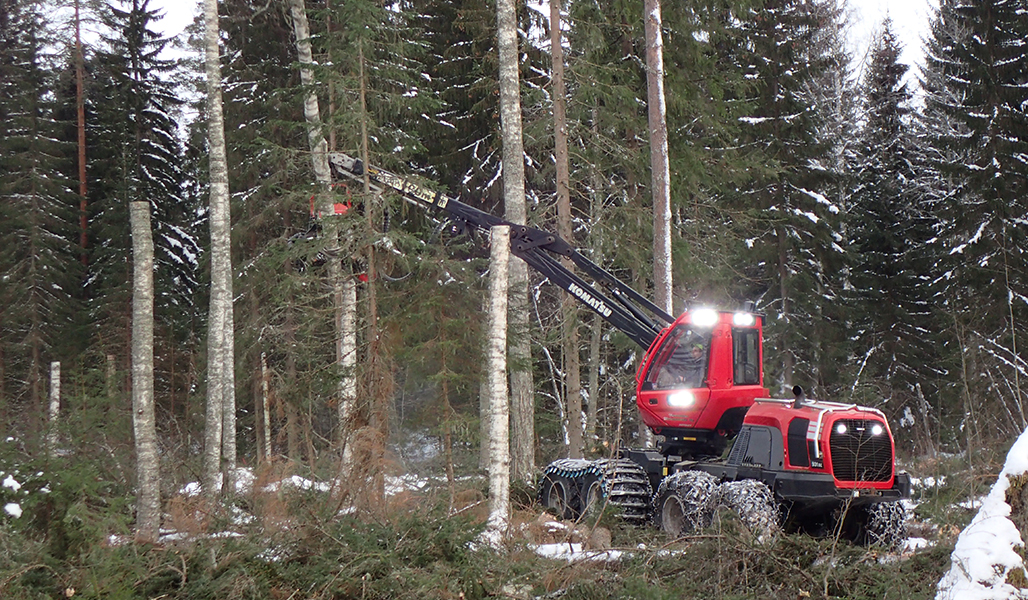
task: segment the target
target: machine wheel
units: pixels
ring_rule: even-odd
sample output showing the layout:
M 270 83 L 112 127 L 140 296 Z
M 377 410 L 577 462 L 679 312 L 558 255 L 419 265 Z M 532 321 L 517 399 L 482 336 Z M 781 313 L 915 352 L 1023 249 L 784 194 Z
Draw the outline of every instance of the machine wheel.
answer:
M 759 538 L 763 539 L 767 536 L 773 536 L 781 531 L 781 515 L 778 504 L 769 487 L 763 482 L 756 480 L 742 480 L 722 483 L 719 487 L 718 492 L 719 505 L 736 514 L 745 527 Z
M 545 475 L 540 485 L 539 498 L 540 502 L 545 508 L 550 509 L 561 519 L 570 520 L 577 518 L 578 498 L 578 493 L 574 482 L 560 474 L 550 473 Z
M 656 526 L 666 532 L 677 537 L 698 531 L 709 525 L 715 508 L 717 484 L 717 479 L 708 473 L 700 471 L 686 471 L 676 473 L 662 480 L 653 499 L 653 521 Z
M 580 496 L 582 509 L 582 513 L 588 515 L 594 515 L 599 513 L 603 509 L 606 502 L 606 496 L 601 477 L 592 474 L 585 477 L 581 483 Z
M 882 502 L 868 506 L 866 510 L 866 522 L 864 528 L 864 538 L 863 543 L 869 546 L 875 546 L 886 549 L 895 549 L 902 543 L 906 535 L 906 511 L 900 502 Z

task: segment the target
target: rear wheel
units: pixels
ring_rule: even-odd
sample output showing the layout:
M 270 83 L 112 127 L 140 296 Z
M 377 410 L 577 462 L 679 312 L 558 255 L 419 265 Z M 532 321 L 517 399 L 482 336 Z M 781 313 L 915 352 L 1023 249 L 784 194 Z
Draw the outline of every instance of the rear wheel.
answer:
M 717 481 L 715 477 L 703 471 L 686 471 L 674 474 L 662 480 L 653 500 L 653 521 L 656 526 L 666 532 L 677 537 L 698 531 L 709 525 L 713 514 Z
M 578 501 L 576 487 L 572 481 L 565 477 L 554 473 L 545 474 L 540 486 L 540 502 L 545 508 L 549 509 L 562 519 L 575 519 L 577 515 Z

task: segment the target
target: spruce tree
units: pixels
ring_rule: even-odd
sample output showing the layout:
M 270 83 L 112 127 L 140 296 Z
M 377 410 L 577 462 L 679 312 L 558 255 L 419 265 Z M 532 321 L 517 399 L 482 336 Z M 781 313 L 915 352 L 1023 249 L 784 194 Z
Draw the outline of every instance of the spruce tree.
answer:
M 903 49 L 894 33 L 892 21 L 886 18 L 874 39 L 860 89 L 865 118 L 859 134 L 859 152 L 851 208 L 847 213 L 848 234 L 851 248 L 849 265 L 853 313 L 851 321 L 855 360 L 861 364 L 859 383 L 887 398 L 897 398 L 890 406 L 894 411 L 910 409 L 912 415 L 923 413 L 921 394 L 931 394 L 930 387 L 938 372 L 925 331 L 934 329 L 923 276 L 926 265 L 919 263 L 930 232 L 928 221 L 919 209 L 915 185 L 914 144 L 911 108 L 912 96 L 905 78 L 909 67 L 898 60 Z
M 74 244 L 77 201 L 65 173 L 75 149 L 59 140 L 64 125 L 54 120 L 56 107 L 50 92 L 56 85 L 53 56 L 47 53 L 48 34 L 47 7 L 39 1 L 5 0 L 0 5 L 0 223 L 0 300 L 5 308 L 0 333 L 4 376 L 2 401 L 9 401 L 26 416 L 21 424 L 39 429 L 44 389 L 44 371 L 51 360 L 61 360 L 64 347 L 73 347 L 64 337 L 74 330 L 71 326 L 76 307 L 73 300 L 80 276 L 78 259 Z
M 839 316 L 831 313 L 831 306 L 840 299 L 842 255 L 840 224 L 845 186 L 839 184 L 846 172 L 845 134 L 849 78 L 846 69 L 848 60 L 841 46 L 840 11 L 833 0 L 818 2 L 776 0 L 753 12 L 742 26 L 751 44 L 749 54 L 740 54 L 737 60 L 755 86 L 749 101 L 753 111 L 742 120 L 748 127 L 743 142 L 759 155 L 764 166 L 753 171 L 754 179 L 726 198 L 737 210 L 736 231 L 742 242 L 737 260 L 751 281 L 750 293 L 760 298 L 759 306 L 776 316 L 765 321 L 767 385 L 779 394 L 797 383 L 823 394 L 839 383 Z
M 1023 2 L 1000 0 L 959 2 L 943 1 L 932 23 L 923 78 L 926 91 L 920 161 L 923 166 L 924 198 L 935 220 L 931 248 L 932 278 L 936 284 L 933 301 L 949 334 L 942 338 L 949 361 L 945 364 L 955 374 L 947 406 L 951 411 L 970 415 L 962 425 L 968 446 L 980 443 L 972 437 L 978 431 L 1020 432 L 1027 422 L 1021 385 L 1026 371 L 1017 346 L 1024 338 L 1025 301 L 1028 282 L 1025 258 L 1028 230 L 1023 217 L 1028 209 L 1028 166 L 1023 158 L 1028 154 L 1025 75 L 1028 59 L 1023 41 L 1028 34 L 1028 13 Z

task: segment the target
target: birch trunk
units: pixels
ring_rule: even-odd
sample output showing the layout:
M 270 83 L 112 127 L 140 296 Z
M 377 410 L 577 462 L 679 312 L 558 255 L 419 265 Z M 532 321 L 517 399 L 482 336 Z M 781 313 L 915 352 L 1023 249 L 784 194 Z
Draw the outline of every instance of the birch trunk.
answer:
M 206 404 L 204 471 L 204 494 L 211 499 L 220 491 L 220 486 L 226 413 L 234 414 L 234 406 L 226 408 L 226 398 L 234 399 L 234 390 L 230 393 L 226 388 L 234 385 L 234 368 L 233 345 L 225 343 L 227 336 L 232 335 L 232 295 L 230 241 L 231 220 L 226 148 L 224 128 L 217 0 L 204 0 L 205 44 L 205 61 L 207 86 L 208 144 L 210 180 L 211 274 L 211 293 L 208 330 L 208 380 Z M 229 426 L 230 431 L 234 431 L 234 423 Z
M 671 219 L 669 179 L 668 147 L 662 45 L 660 0 L 645 0 L 644 7 L 647 70 L 648 116 L 650 135 L 651 167 L 651 181 L 653 200 L 655 304 L 669 313 L 673 314 L 672 299 Z
M 552 68 L 552 87 L 555 145 L 556 187 L 558 218 L 558 231 L 561 237 L 569 243 L 573 243 L 573 235 L 570 198 L 569 167 L 563 56 L 560 9 L 560 0 L 550 0 L 550 29 Z M 571 458 L 583 458 L 582 389 L 581 383 L 577 301 L 565 293 L 562 298 L 563 357 L 565 376 L 564 386 L 569 447 L 567 455 Z M 566 269 L 573 270 L 574 266 L 571 260 L 563 256 L 562 261 Z
M 525 224 L 527 220 L 524 183 L 524 155 L 520 97 L 517 25 L 514 0 L 497 0 L 497 9 L 500 103 L 502 138 L 502 163 L 504 194 L 505 218 L 514 224 Z M 527 481 L 535 470 L 534 454 L 534 405 L 529 322 L 528 270 L 522 260 L 510 260 L 510 267 L 510 367 L 511 403 L 513 424 L 512 461 L 514 478 Z
M 132 373 L 133 430 L 135 439 L 137 482 L 137 517 L 135 533 L 137 539 L 155 543 L 159 534 L 161 514 L 160 483 L 160 465 L 155 421 L 154 398 L 154 275 L 154 253 L 151 229 L 149 201 L 132 201 L 130 205 L 130 223 L 133 248 Z
M 490 295 L 488 337 L 488 368 L 487 377 L 489 393 L 490 418 L 489 503 L 488 528 L 502 535 L 507 531 L 510 517 L 510 502 L 509 495 L 511 456 L 508 435 L 510 409 L 508 398 L 506 373 L 508 289 L 510 228 L 506 226 L 495 226 L 491 231 Z
M 48 418 L 47 433 L 47 450 L 50 457 L 54 458 L 59 442 L 58 428 L 59 424 L 61 369 L 60 362 L 51 362 L 50 369 L 50 388 Z
M 653 198 L 655 304 L 673 315 L 672 298 L 671 213 L 670 203 L 668 149 L 662 44 L 660 0 L 644 0 L 644 24 L 646 44 L 648 107 L 648 116 L 650 135 L 651 167 L 651 183 Z M 653 444 L 652 432 L 639 420 L 639 437 L 646 447 Z
M 342 473 L 350 471 L 350 457 L 347 443 L 352 410 L 356 395 L 356 382 L 354 368 L 356 361 L 356 284 L 351 280 L 344 281 L 340 260 L 330 260 L 327 264 L 328 284 L 333 291 L 336 337 L 336 353 L 335 360 L 341 371 L 338 393 L 339 448 L 342 454 Z M 289 0 L 288 4 L 293 24 L 300 70 L 301 82 L 309 91 L 304 101 L 304 108 L 312 166 L 318 188 L 318 210 L 324 215 L 334 215 L 333 201 L 329 193 L 331 185 L 331 173 L 328 158 L 328 143 L 324 137 L 317 95 L 314 91 L 313 58 L 309 26 L 304 0 Z M 330 248 L 339 248 L 339 232 L 335 222 L 328 218 L 323 224 L 322 230 Z

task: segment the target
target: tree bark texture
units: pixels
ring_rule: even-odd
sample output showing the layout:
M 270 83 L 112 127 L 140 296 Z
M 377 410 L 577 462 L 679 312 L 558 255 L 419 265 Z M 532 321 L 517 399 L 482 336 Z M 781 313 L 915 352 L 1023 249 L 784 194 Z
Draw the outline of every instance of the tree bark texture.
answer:
M 673 315 L 672 294 L 671 216 L 669 183 L 668 140 L 665 103 L 660 0 L 644 0 L 644 26 L 646 43 L 648 116 L 650 135 L 651 167 L 651 181 L 653 201 L 655 304 Z
M 508 433 L 510 410 L 507 391 L 506 362 L 507 349 L 508 271 L 510 234 L 509 226 L 496 226 L 491 229 L 490 284 L 490 295 L 488 329 L 487 379 L 489 392 L 490 416 L 489 505 L 489 528 L 500 533 L 507 532 L 510 516 L 510 503 L 509 494 L 511 457 Z
M 217 0 L 204 0 L 205 44 L 205 66 L 207 86 L 208 144 L 210 176 L 211 278 L 211 293 L 208 328 L 208 381 L 206 407 L 204 470 L 204 492 L 210 499 L 220 491 L 220 479 L 223 456 L 227 467 L 234 467 L 235 456 L 224 456 L 225 413 L 234 414 L 234 406 L 226 407 L 226 398 L 234 399 L 234 389 L 230 392 L 227 387 L 234 387 L 234 345 L 226 344 L 226 338 L 232 335 L 232 272 L 230 248 L 231 222 L 227 159 L 224 126 Z M 234 424 L 230 424 L 229 430 L 234 432 Z
M 59 442 L 59 432 L 58 434 L 60 410 L 61 362 L 53 361 L 50 366 L 50 379 L 49 402 L 47 433 L 47 451 L 50 456 L 54 458 Z
M 339 260 L 329 260 L 327 266 L 328 283 L 333 292 L 336 350 L 335 360 L 341 371 L 338 391 L 339 399 L 338 403 L 339 445 L 342 455 L 342 472 L 349 472 L 349 450 L 347 444 L 353 406 L 356 396 L 356 376 L 354 370 L 356 363 L 356 283 L 345 277 Z M 304 113 L 306 121 L 312 166 L 318 188 L 318 209 L 322 215 L 334 215 L 333 201 L 329 192 L 331 188 L 331 173 L 328 158 L 328 143 L 324 136 L 317 95 L 314 90 L 313 57 L 309 26 L 304 0 L 289 0 L 290 15 L 293 23 L 302 84 L 309 90 L 304 100 Z M 323 223 L 323 232 L 331 248 L 339 248 L 339 232 L 335 222 L 330 218 Z
M 502 136 L 502 163 L 504 194 L 505 218 L 514 224 L 525 224 L 527 220 L 524 181 L 524 155 L 520 95 L 517 27 L 515 0 L 497 0 L 497 10 L 500 104 Z M 515 478 L 528 481 L 535 469 L 534 453 L 534 402 L 529 324 L 528 267 L 522 260 L 510 260 L 510 294 L 509 305 L 511 390 L 513 474 Z
M 133 428 L 135 440 L 137 483 L 137 516 L 135 533 L 137 539 L 155 543 L 159 534 L 161 515 L 160 482 L 160 462 L 155 421 L 154 392 L 154 251 L 151 229 L 149 201 L 132 201 L 130 205 L 130 223 L 133 249 L 132 352 L 132 394 Z
M 568 242 L 573 244 L 573 234 L 570 195 L 570 187 L 566 103 L 561 25 L 561 0 L 550 0 L 550 31 L 552 66 L 552 89 L 555 147 L 556 187 L 559 235 Z M 568 420 L 567 426 L 569 443 L 568 454 L 569 458 L 581 458 L 583 453 L 582 401 L 578 325 L 578 303 L 569 295 L 565 293 L 562 297 L 562 309 L 564 389 Z M 566 269 L 573 270 L 574 266 L 571 260 L 563 256 L 562 261 Z

